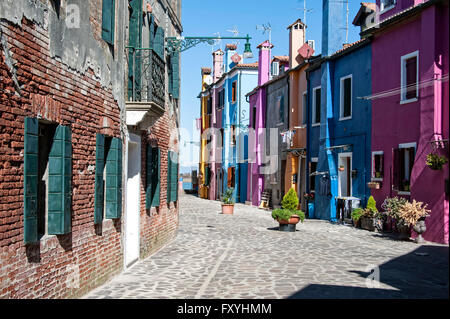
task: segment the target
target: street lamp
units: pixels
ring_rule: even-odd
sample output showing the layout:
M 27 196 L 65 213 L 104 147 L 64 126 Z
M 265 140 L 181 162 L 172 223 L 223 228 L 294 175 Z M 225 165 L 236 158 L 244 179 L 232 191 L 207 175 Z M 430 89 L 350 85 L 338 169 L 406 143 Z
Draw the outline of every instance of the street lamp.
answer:
M 245 44 L 245 48 L 243 56 L 245 57 L 243 58 L 250 59 L 248 58 L 253 58 L 253 54 L 251 50 L 251 43 L 250 45 L 248 34 L 247 36 L 247 40 Z

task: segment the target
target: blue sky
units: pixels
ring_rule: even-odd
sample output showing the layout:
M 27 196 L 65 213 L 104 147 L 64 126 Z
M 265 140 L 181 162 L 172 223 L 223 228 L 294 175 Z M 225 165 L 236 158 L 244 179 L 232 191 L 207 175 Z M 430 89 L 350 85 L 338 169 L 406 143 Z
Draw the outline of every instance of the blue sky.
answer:
M 289 42 L 287 26 L 299 18 L 303 19 L 303 0 L 229 0 L 225 1 L 209 0 L 183 0 L 182 5 L 182 12 L 183 36 L 216 36 L 218 31 L 223 36 L 231 37 L 233 33 L 226 31 L 237 28 L 240 37 L 249 34 L 252 38 L 251 42 L 254 58 L 245 61 L 245 63 L 257 61 L 257 45 L 268 39 L 268 34 L 256 29 L 257 25 L 270 23 L 272 30 L 271 36 L 274 47 L 272 51 L 272 55 L 288 55 Z M 200 116 L 200 102 L 197 97 L 201 89 L 201 67 L 212 67 L 212 46 L 205 44 L 200 44 L 195 47 L 183 52 L 181 56 L 181 155 L 181 166 L 197 165 L 198 161 L 199 150 L 197 146 L 187 143 L 184 148 L 185 141 L 199 142 L 199 135 L 194 126 L 194 120 Z M 316 54 L 320 53 L 321 49 L 322 15 L 322 0 L 306 0 L 307 9 L 313 10 L 306 15 L 307 35 L 307 40 L 315 40 Z M 349 0 L 349 43 L 359 40 L 359 28 L 352 25 L 353 19 L 360 7 L 360 0 Z M 222 40 L 220 46 L 215 46 L 214 50 L 224 47 L 227 43 L 232 43 L 232 40 Z M 238 51 L 242 54 L 244 47 L 245 40 L 239 40 Z

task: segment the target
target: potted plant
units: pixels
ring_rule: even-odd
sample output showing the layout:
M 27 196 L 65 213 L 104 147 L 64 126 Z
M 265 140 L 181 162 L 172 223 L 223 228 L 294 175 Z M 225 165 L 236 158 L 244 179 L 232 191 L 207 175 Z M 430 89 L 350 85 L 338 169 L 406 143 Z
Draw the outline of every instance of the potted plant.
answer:
M 338 170 L 340 171 L 344 171 L 345 170 L 345 166 L 341 165 L 342 166 L 339 166 Z
M 427 204 L 413 200 L 413 202 L 407 202 L 401 207 L 400 211 L 399 216 L 402 222 L 409 227 L 413 226 L 413 229 L 418 235 L 414 242 L 419 243 L 425 242 L 421 234 L 426 231 L 425 220 L 429 215 L 430 210 L 427 209 Z
M 376 202 L 373 197 L 374 196 L 370 196 L 365 209 L 363 211 L 361 218 L 361 227 L 366 230 L 373 231 L 377 230 L 382 231 L 383 227 L 383 224 L 381 219 L 381 215 L 376 207 Z
M 364 210 L 361 208 L 357 208 L 353 210 L 352 211 L 351 216 L 353 223 L 354 227 L 358 228 L 362 227 L 360 225 L 362 214 L 363 216 Z
M 286 194 L 283 198 L 282 203 L 281 201 L 282 207 L 281 209 L 276 209 L 272 211 L 272 218 L 278 221 L 280 231 L 288 231 L 295 232 L 297 223 L 303 222 L 305 218 L 305 214 L 300 210 L 298 208 L 299 201 L 295 191 L 292 187 Z
M 431 153 L 427 155 L 427 158 L 426 163 L 429 168 L 433 170 L 441 170 L 443 167 L 448 161 L 448 159 L 444 156 L 440 156 L 437 154 Z
M 408 201 L 404 198 L 398 197 L 393 197 L 391 198 L 386 198 L 381 206 L 382 208 L 385 212 L 386 219 L 385 220 L 385 225 L 387 229 L 395 230 L 394 229 L 394 228 L 400 228 L 398 227 L 396 227 L 396 223 L 400 221 L 400 215 L 399 217 L 401 207 Z M 400 225 L 401 230 L 402 225 Z
M 233 214 L 234 210 L 234 205 L 233 194 L 234 188 L 228 188 L 224 194 L 223 192 L 222 199 L 222 214 Z

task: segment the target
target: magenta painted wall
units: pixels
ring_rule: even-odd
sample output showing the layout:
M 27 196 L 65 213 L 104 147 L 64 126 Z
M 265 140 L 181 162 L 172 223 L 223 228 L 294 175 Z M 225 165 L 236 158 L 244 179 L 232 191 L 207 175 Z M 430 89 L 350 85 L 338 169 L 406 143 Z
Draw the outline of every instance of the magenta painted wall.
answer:
M 423 237 L 430 242 L 449 243 L 448 224 L 448 197 L 445 196 L 444 189 L 445 178 L 449 175 L 448 164 L 444 166 L 444 171 L 433 171 L 426 166 L 426 156 L 432 151 L 429 141 L 437 138 L 448 139 L 448 126 L 449 110 L 448 97 L 448 82 L 434 81 L 431 85 L 420 88 L 418 101 L 406 104 L 400 104 L 400 93 L 387 97 L 372 100 L 372 151 L 384 151 L 384 178 L 381 189 L 371 191 L 380 209 L 382 201 L 387 197 L 398 196 L 397 192 L 392 190 L 391 182 L 392 178 L 392 149 L 403 143 L 417 143 L 415 160 L 411 176 L 411 190 L 409 198 L 418 200 L 428 204 L 428 208 L 432 210 L 431 215 L 426 221 L 427 229 Z M 401 56 L 419 50 L 419 83 L 448 73 L 448 35 L 449 22 L 447 1 L 446 7 L 434 6 L 427 8 L 416 19 L 404 24 L 393 27 L 376 36 L 372 43 L 372 93 L 375 94 L 400 87 L 400 70 Z M 439 151 L 448 155 L 448 143 L 446 149 Z

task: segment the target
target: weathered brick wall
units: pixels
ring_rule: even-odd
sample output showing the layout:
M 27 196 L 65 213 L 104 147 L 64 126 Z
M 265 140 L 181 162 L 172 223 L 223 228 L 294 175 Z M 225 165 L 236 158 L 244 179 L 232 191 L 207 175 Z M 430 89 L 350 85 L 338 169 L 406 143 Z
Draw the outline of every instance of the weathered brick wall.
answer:
M 23 18 L 21 27 L 2 21 L 0 23 L 8 48 L 0 47 L 0 298 L 58 298 L 79 296 L 121 271 L 123 266 L 123 252 L 121 241 L 122 221 L 105 220 L 101 226 L 94 226 L 95 153 L 97 132 L 120 137 L 120 111 L 110 89 L 103 89 L 91 69 L 84 74 L 72 70 L 52 57 L 49 52 L 49 37 L 45 30 Z M 39 113 L 43 118 L 71 127 L 73 152 L 72 167 L 73 178 L 72 215 L 72 232 L 63 236 L 46 236 L 37 244 L 25 245 L 23 239 L 23 179 L 24 116 L 36 117 Z M 13 71 L 6 64 L 5 49 L 16 63 Z M 70 279 L 79 275 L 80 288 L 70 288 Z M 20 92 L 14 82 L 15 75 Z
M 176 128 L 176 122 L 174 118 L 170 116 L 167 110 L 151 128 L 151 134 L 143 133 L 142 138 L 142 151 L 141 194 L 141 220 L 140 257 L 144 258 L 152 254 L 172 240 L 176 234 L 178 226 L 178 208 L 176 203 L 167 204 L 167 186 L 168 150 L 178 151 L 176 141 L 170 142 L 170 132 Z M 146 155 L 147 145 L 160 148 L 161 155 L 160 178 L 160 207 L 153 207 L 149 210 L 146 209 L 145 200 L 146 170 Z

